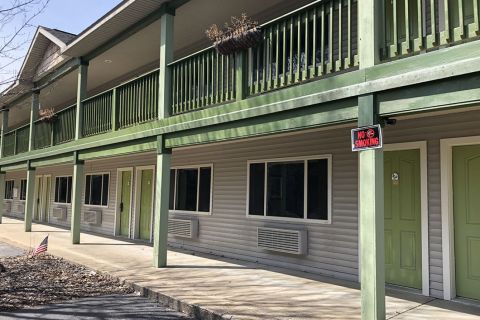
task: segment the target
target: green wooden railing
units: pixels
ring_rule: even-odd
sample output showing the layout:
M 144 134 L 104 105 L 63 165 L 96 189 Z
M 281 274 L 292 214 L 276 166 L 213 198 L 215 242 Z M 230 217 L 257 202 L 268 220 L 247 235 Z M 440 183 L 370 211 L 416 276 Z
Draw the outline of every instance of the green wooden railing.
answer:
M 226 56 L 220 55 L 212 48 L 208 49 L 182 59 L 170 64 L 172 72 L 172 113 L 173 115 L 195 110 L 206 106 L 233 100 L 235 97 L 235 60 L 233 55 Z
M 263 40 L 260 45 L 248 51 L 248 72 L 249 94 L 255 94 L 323 76 L 327 74 L 347 69 L 358 65 L 356 28 L 357 14 L 357 2 L 352 0 L 334 0 L 317 2 L 261 26 L 263 34 Z
M 408 1 L 404 0 L 385 1 L 385 46 L 383 49 L 383 58 L 394 58 L 416 53 L 446 45 L 453 45 L 479 36 L 479 9 L 477 0 L 446 0 L 442 1 L 430 0 L 413 0 Z
M 6 156 L 10 156 L 15 154 L 16 133 L 16 131 L 15 130 L 9 132 L 4 135 L 3 150 L 3 155 Z
M 110 90 L 87 99 L 83 101 L 83 106 L 82 113 L 83 121 L 82 136 L 89 136 L 98 134 L 106 132 L 112 130 L 112 102 L 113 90 Z
M 76 105 L 72 105 L 56 113 L 56 119 L 52 126 L 53 134 L 53 144 L 55 145 L 71 141 L 75 139 Z
M 15 142 L 16 140 L 15 148 L 16 146 L 15 154 L 26 152 L 29 150 L 29 141 L 30 125 L 28 124 L 26 125 L 16 129 L 16 137 Z
M 34 149 L 40 149 L 44 148 L 49 147 L 52 145 L 52 123 L 44 121 L 45 120 L 38 120 L 33 123 L 34 127 L 34 139 L 33 137 L 34 142 L 33 147 L 34 145 Z
M 159 72 L 156 70 L 147 74 L 121 85 L 116 88 L 115 107 L 118 110 L 117 115 L 118 127 L 122 128 L 153 120 L 157 119 L 158 112 Z

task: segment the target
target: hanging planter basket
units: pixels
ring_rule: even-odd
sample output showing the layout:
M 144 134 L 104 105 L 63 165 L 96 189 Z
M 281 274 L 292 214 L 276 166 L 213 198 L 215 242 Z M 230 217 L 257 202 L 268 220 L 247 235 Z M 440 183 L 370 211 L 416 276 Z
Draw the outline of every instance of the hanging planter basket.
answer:
M 262 34 L 259 28 L 255 27 L 255 28 L 233 35 L 227 36 L 220 40 L 214 42 L 214 46 L 218 53 L 225 55 L 229 55 L 233 53 L 245 50 L 249 48 L 253 48 L 260 42 L 262 38 Z
M 52 123 L 56 121 L 57 117 L 57 116 L 55 113 L 53 108 L 48 108 L 44 109 L 40 109 L 39 112 L 39 120 L 42 121 L 49 123 Z
M 207 37 L 212 41 L 217 52 L 223 55 L 228 55 L 254 47 L 262 40 L 262 33 L 256 21 L 250 20 L 246 14 L 242 14 L 239 18 L 235 17 L 231 17 L 231 23 L 230 25 L 226 23 L 224 29 L 220 29 L 216 24 L 212 25 L 206 32 Z

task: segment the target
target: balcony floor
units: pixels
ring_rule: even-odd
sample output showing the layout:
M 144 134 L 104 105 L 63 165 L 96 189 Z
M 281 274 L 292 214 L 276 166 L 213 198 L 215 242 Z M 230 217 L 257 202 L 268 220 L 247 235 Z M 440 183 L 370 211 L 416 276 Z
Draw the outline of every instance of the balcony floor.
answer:
M 23 232 L 23 221 L 8 218 L 4 218 L 0 228 L 0 240 L 18 246 L 27 248 L 40 242 L 46 234 L 50 234 L 48 251 L 53 254 L 100 271 L 106 272 L 159 294 L 161 298 L 169 301 L 177 307 L 183 305 L 194 305 L 226 318 L 245 319 L 360 319 L 360 292 L 357 284 L 316 276 L 299 273 L 293 273 L 277 268 L 266 267 L 262 265 L 204 255 L 200 256 L 172 250 L 168 252 L 168 268 L 156 269 L 152 267 L 152 247 L 139 243 L 82 233 L 80 245 L 70 245 L 70 234 L 68 230 L 34 223 L 31 234 Z M 387 305 L 387 319 L 430 319 L 434 320 L 453 319 L 461 320 L 478 319 L 480 312 L 480 306 L 450 302 L 394 290 L 388 290 Z

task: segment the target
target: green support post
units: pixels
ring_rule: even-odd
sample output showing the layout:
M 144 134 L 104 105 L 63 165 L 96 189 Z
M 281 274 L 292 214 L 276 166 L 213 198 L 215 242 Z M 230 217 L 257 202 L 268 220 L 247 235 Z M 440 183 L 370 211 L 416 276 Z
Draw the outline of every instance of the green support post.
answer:
M 5 186 L 5 172 L 0 172 L 0 224 L 2 224 L 2 221 L 4 206 Z
M 380 149 L 359 151 L 359 210 L 360 222 L 359 226 L 360 238 L 361 308 L 362 320 L 383 320 L 386 316 L 385 312 L 384 239 L 383 170 L 383 151 Z M 384 2 L 380 0 L 364 0 L 358 8 L 358 34 L 359 68 L 364 69 L 371 67 L 379 63 L 380 59 L 380 49 L 384 40 L 383 26 L 384 8 Z M 378 124 L 378 105 L 374 95 L 358 96 L 358 126 Z
M 32 168 L 30 163 L 27 163 L 27 179 L 26 200 L 25 207 L 24 226 L 25 232 L 31 232 L 32 228 L 32 222 L 34 206 L 35 201 L 34 197 L 35 175 L 35 168 Z
M 30 112 L 30 118 L 29 139 L 29 151 L 35 150 L 34 149 L 35 145 L 34 144 L 34 139 L 35 133 L 34 122 L 38 119 L 39 105 L 39 91 L 34 91 L 32 94 L 32 98 Z
M 160 18 L 160 42 L 159 87 L 158 119 L 164 119 L 170 115 L 172 92 L 171 69 L 168 65 L 173 61 L 173 38 L 174 16 L 175 12 L 173 8 L 169 8 L 166 2 L 164 12 Z
M 6 132 L 8 132 L 8 126 L 9 110 L 8 108 L 4 108 L 2 114 L 2 123 L 0 135 L 0 157 L 1 159 L 4 155 L 3 153 L 4 151 L 4 142 L 5 144 L 4 137 Z
M 87 89 L 88 67 L 88 62 L 81 61 L 78 67 L 77 86 L 77 93 L 76 110 L 75 133 L 75 140 L 79 140 L 82 136 L 83 128 L 83 102 L 87 95 Z
M 235 54 L 235 99 L 238 101 L 242 100 L 246 97 L 247 85 L 247 74 L 246 67 L 247 61 L 246 56 L 246 51 L 242 51 Z
M 359 66 L 361 69 L 370 67 L 378 63 L 380 59 L 380 51 L 382 44 L 384 41 L 384 20 L 384 8 L 382 0 L 362 0 L 362 4 L 358 6 L 358 40 L 359 62 Z
M 112 131 L 114 131 L 118 130 L 118 104 L 117 93 L 117 89 L 115 86 L 112 91 L 112 106 L 111 123 Z
M 359 151 L 359 189 L 360 233 L 361 289 L 362 320 L 385 320 L 385 272 L 384 249 L 384 197 L 383 174 L 383 150 L 379 149 Z M 378 105 L 374 95 L 367 95 L 358 97 L 358 106 L 359 110 L 358 123 L 359 127 L 378 124 Z
M 84 163 L 78 159 L 78 154 L 76 151 L 73 156 L 73 161 L 72 194 L 72 205 L 71 228 L 71 234 L 72 244 L 80 244 L 80 229 L 82 202 L 82 195 L 84 191 Z
M 157 154 L 156 177 L 154 222 L 154 266 L 158 268 L 167 266 L 168 225 L 169 207 L 170 178 L 171 156 L 171 150 L 165 148 L 165 141 L 163 136 L 158 136 L 157 141 Z

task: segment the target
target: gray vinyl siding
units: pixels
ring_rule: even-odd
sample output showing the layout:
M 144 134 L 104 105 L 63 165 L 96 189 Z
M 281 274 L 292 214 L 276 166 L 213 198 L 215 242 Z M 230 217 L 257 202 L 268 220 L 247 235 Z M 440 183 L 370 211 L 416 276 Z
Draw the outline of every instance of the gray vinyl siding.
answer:
M 14 188 L 17 188 L 18 190 L 17 196 L 10 200 L 4 200 L 4 215 L 13 217 L 22 218 L 24 217 L 24 207 L 25 201 L 19 200 L 20 193 L 20 189 L 21 179 L 26 179 L 26 172 L 18 171 L 10 172 L 6 174 L 6 180 L 14 180 Z
M 343 279 L 358 281 L 357 180 L 357 155 L 349 151 L 349 128 L 345 128 L 320 132 L 249 140 L 227 144 L 219 144 L 196 148 L 173 151 L 172 164 L 177 166 L 213 163 L 214 172 L 213 193 L 213 209 L 211 215 L 196 215 L 199 221 L 199 238 L 195 240 L 184 240 L 180 238 L 170 237 L 171 244 L 192 249 L 261 262 L 262 263 L 322 274 Z M 247 161 L 252 160 L 332 154 L 332 224 L 320 224 L 307 221 L 284 222 L 250 218 L 246 217 L 247 187 Z M 256 234 L 258 226 L 266 226 L 307 229 L 308 233 L 308 254 L 304 256 L 297 256 L 277 254 L 257 249 Z M 189 216 L 175 213 L 174 217 Z

